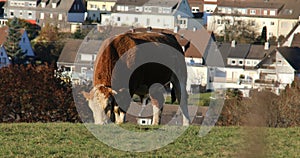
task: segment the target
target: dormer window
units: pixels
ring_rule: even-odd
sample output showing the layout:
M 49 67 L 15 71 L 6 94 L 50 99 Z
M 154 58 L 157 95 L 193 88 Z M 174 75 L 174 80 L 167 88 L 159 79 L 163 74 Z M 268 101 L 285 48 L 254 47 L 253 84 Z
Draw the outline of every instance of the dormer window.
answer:
M 256 10 L 250 10 L 250 15 L 255 15 L 256 14 Z
M 143 7 L 137 7 L 135 8 L 136 12 L 142 12 L 143 11 Z

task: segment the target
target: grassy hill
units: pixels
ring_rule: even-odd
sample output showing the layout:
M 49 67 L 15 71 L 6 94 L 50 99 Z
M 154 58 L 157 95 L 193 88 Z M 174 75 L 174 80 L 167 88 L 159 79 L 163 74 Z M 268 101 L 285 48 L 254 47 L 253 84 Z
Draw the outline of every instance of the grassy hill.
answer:
M 174 142 L 158 150 L 138 153 L 121 151 L 108 146 L 98 140 L 87 130 L 83 124 L 59 123 L 45 123 L 47 124 L 37 123 L 33 124 L 29 123 L 23 123 L 21 124 L 0 124 L 0 157 L 89 157 L 300 157 L 299 148 L 300 150 L 300 128 L 257 128 L 235 127 L 215 127 L 209 134 L 204 137 L 198 137 L 200 126 L 190 126 L 187 131 Z M 121 126 L 129 130 L 141 129 L 135 125 L 126 124 Z

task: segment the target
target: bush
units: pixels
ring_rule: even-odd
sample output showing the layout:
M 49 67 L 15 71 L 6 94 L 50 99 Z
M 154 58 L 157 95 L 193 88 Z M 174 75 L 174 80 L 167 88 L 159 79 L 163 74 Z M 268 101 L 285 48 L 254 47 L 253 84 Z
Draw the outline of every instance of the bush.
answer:
M 55 122 L 59 121 L 68 122 L 81 122 L 81 120 L 76 109 L 73 98 L 71 83 L 62 79 L 57 73 L 56 75 L 54 66 L 46 65 L 33 66 L 33 65 L 22 66 L 15 65 L 0 69 L 0 122 Z M 85 103 L 83 99 L 81 103 Z
M 251 98 L 232 97 L 233 92 L 226 95 L 231 95 L 231 98 L 226 98 L 222 111 L 218 120 L 217 125 L 224 126 L 234 125 L 252 126 L 275 127 L 291 127 L 300 126 L 300 81 L 296 80 L 291 87 L 289 86 L 278 96 L 271 92 L 266 90 L 261 92 L 255 91 L 251 93 Z

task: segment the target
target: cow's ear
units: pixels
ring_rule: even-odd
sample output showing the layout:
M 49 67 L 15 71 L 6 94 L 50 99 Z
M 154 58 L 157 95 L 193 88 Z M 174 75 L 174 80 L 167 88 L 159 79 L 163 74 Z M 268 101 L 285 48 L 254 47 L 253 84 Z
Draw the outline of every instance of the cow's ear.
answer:
M 80 92 L 82 93 L 86 100 L 91 100 L 93 96 L 92 94 L 84 91 Z

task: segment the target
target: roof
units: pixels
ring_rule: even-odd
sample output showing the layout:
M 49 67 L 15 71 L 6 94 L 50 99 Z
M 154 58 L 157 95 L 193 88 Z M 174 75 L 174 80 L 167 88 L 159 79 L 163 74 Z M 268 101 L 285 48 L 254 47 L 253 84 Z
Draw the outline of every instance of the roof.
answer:
M 251 45 L 248 55 L 247 54 L 246 59 L 256 59 L 260 60 L 266 56 L 266 54 L 268 54 L 276 48 L 276 46 L 269 46 L 271 47 L 267 50 L 263 49 L 266 47 L 263 45 Z
M 252 44 L 236 44 L 235 47 L 232 47 L 231 44 L 227 43 L 223 43 L 225 44 L 220 45 L 219 50 L 221 51 L 222 55 L 223 53 L 226 54 L 228 53 L 228 58 L 246 58 L 247 54 L 248 55 L 251 45 Z
M 82 40 L 74 39 L 69 39 L 65 44 L 63 49 L 59 57 L 58 62 L 61 63 L 74 63 L 75 61 L 76 56 L 80 46 L 82 42 Z
M 84 40 L 83 40 L 79 47 L 78 52 L 75 53 L 78 54 L 89 54 L 95 55 L 98 54 L 100 47 L 101 46 L 103 41 L 101 40 L 87 40 L 87 38 Z M 81 61 L 81 60 L 79 55 L 77 55 L 77 56 L 75 60 L 76 63 L 80 63 L 81 64 L 85 63 L 90 64 L 90 61 L 85 61 L 87 62 Z
M 298 47 L 281 47 L 276 49 L 278 50 L 278 51 L 296 71 L 300 71 L 300 48 Z
M 295 33 L 292 41 L 291 47 L 300 47 L 300 33 Z
M 218 5 L 218 7 L 228 7 L 245 8 L 263 8 L 276 9 L 280 9 L 284 4 L 285 3 L 275 2 L 265 2 L 261 0 L 251 1 L 242 1 L 236 0 L 238 1 L 223 0 L 225 1 L 221 1 Z
M 8 28 L 7 30 L 8 27 L 0 27 L 0 36 L 1 34 L 0 39 L 0 45 L 4 44 L 5 40 L 6 41 L 7 32 Z
M 68 12 L 71 8 L 75 0 L 60 0 L 60 2 L 57 6 L 56 8 L 52 8 L 52 2 L 54 2 L 57 0 L 49 0 L 49 3 L 45 6 L 47 7 L 43 8 L 41 7 L 41 3 L 39 3 L 39 5 L 35 8 L 30 8 L 32 9 L 41 11 L 45 12 L 49 12 L 50 10 L 50 12 L 54 11 L 59 12 Z
M 116 3 L 116 5 L 126 5 L 137 6 L 141 6 L 145 4 L 145 3 L 149 1 L 150 0 L 118 0 Z
M 186 50 L 185 56 L 190 57 L 198 58 L 202 58 L 204 55 L 207 49 L 209 42 L 212 38 L 213 35 L 212 32 L 208 32 L 206 29 L 202 28 L 194 31 L 192 30 L 179 30 L 178 33 L 179 35 L 184 37 L 186 39 L 191 42 L 190 48 Z
M 179 3 L 179 0 L 150 0 L 143 5 L 145 6 L 156 6 L 165 7 L 169 7 L 173 8 L 175 6 Z

